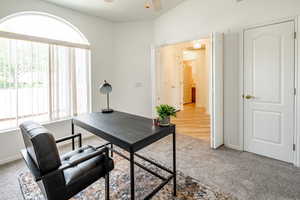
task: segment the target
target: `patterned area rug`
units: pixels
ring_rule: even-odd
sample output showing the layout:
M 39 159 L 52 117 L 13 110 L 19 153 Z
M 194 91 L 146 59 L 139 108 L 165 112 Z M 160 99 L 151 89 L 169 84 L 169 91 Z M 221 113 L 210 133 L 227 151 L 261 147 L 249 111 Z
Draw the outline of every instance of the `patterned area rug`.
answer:
M 199 181 L 187 176 L 180 172 L 178 172 L 177 181 L 177 198 L 172 198 L 172 181 L 168 184 L 158 193 L 152 198 L 156 200 L 168 200 L 172 199 L 179 200 L 236 200 L 236 198 L 229 194 L 223 192 L 216 188 L 207 186 L 200 183 Z M 118 199 L 125 200 L 130 199 L 130 188 L 129 165 L 128 161 L 123 159 L 118 156 L 114 156 L 115 164 L 115 169 L 111 172 L 110 179 L 110 196 L 112 200 L 116 200 Z M 136 166 L 135 168 L 136 190 L 136 199 L 141 199 L 161 183 L 161 180 L 140 168 Z M 27 171 L 21 173 L 18 178 L 21 190 L 23 194 L 24 200 L 45 200 L 38 186 L 33 179 L 30 173 Z M 72 198 L 71 200 L 93 200 L 104 199 L 104 179 L 100 179 L 89 187 Z M 167 173 L 150 164 L 137 159 L 141 163 L 156 172 L 166 177 Z

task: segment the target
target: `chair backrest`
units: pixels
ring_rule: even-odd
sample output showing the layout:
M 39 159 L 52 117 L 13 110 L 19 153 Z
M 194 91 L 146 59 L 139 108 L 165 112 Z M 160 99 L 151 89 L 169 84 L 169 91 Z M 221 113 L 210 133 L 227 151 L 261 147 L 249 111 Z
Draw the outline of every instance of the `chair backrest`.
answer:
M 31 121 L 28 121 L 21 124 L 20 127 L 22 134 L 25 146 L 28 153 L 39 169 L 42 175 L 54 170 L 58 169 L 61 165 L 61 161 L 59 155 L 55 140 L 52 134 L 45 128 L 39 124 Z

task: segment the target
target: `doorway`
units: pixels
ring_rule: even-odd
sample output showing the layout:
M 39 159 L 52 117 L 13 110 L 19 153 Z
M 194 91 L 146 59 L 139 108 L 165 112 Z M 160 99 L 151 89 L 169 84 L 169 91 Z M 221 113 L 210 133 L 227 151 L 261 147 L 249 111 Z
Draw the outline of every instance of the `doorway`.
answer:
M 294 21 L 288 21 L 249 29 L 244 31 L 244 147 L 246 151 L 288 162 L 293 162 L 293 150 L 295 95 L 295 37 L 294 39 L 295 26 Z
M 177 125 L 177 133 L 193 136 L 199 139 L 204 139 L 209 142 L 212 148 L 217 148 L 223 145 L 223 79 L 223 34 L 219 33 L 213 33 L 211 37 L 173 44 L 163 45 L 153 49 L 152 53 L 154 58 L 153 63 L 152 79 L 153 87 L 153 97 L 152 102 L 154 112 L 155 111 L 155 106 L 162 104 L 168 104 L 174 106 L 178 111 L 178 117 L 172 121 Z M 202 67 L 197 66 L 202 62 Z M 206 90 L 206 96 L 202 94 Z M 155 118 L 155 112 L 152 114 Z M 204 52 L 200 55 L 198 54 Z
M 160 90 L 164 92 L 159 94 L 159 104 L 168 104 L 173 106 L 178 110 L 177 117 L 172 118 L 172 123 L 176 124 L 177 128 L 177 132 L 190 136 L 194 138 L 203 140 L 210 141 L 210 122 L 209 87 L 210 47 L 210 39 L 202 39 L 166 46 L 161 49 L 161 60 L 162 64 L 160 69 L 160 73 L 165 75 L 161 78 Z

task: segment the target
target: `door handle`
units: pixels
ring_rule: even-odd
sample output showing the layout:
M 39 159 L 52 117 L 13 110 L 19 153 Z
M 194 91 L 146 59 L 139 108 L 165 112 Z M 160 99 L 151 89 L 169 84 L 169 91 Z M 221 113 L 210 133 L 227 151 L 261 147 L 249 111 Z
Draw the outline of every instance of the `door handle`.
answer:
M 243 98 L 248 99 L 254 99 L 256 97 L 249 95 L 247 95 Z

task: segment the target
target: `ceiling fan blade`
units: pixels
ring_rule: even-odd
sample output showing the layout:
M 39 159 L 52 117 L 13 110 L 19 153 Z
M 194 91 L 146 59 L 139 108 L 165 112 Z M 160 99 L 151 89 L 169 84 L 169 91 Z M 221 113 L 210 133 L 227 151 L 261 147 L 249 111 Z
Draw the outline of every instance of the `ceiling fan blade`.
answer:
M 160 11 L 162 9 L 161 0 L 152 0 L 152 4 L 155 11 Z

